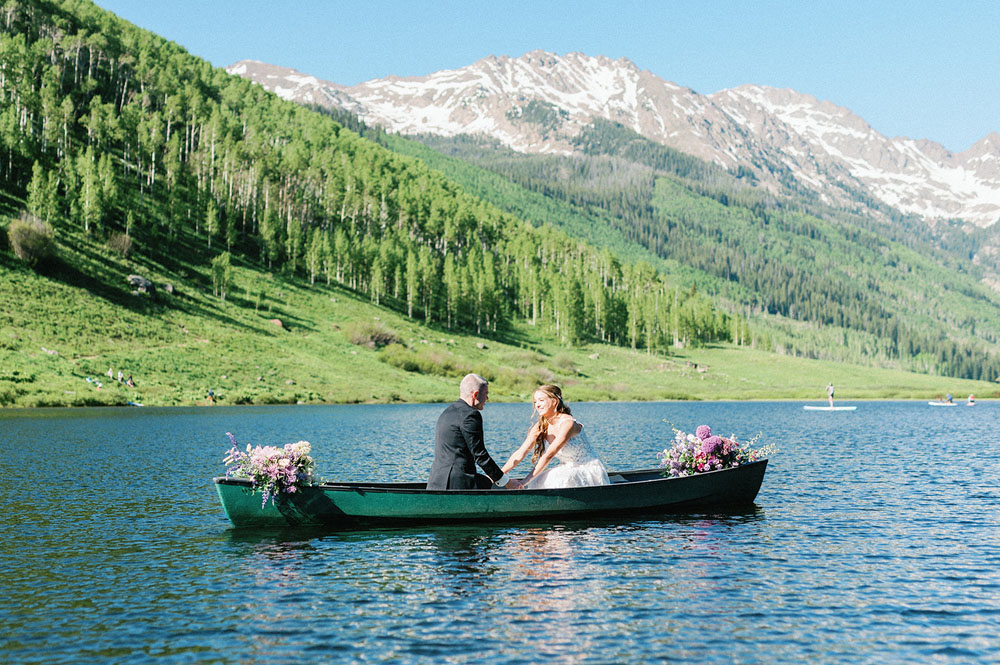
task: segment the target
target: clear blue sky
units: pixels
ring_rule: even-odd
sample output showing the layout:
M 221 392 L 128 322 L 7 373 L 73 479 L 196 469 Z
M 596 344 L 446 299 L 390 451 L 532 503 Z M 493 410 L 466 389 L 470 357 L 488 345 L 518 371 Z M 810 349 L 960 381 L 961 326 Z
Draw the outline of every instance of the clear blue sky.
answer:
M 246 58 L 292 68 L 345 86 L 390 75 L 417 76 L 467 65 L 489 55 L 518 56 L 533 49 L 627 58 L 660 77 L 705 94 L 748 83 L 795 89 L 851 109 L 884 135 L 931 139 L 958 153 L 993 131 L 1000 131 L 1000 1 L 858 0 L 635 1 L 631 0 L 516 1 L 444 0 L 270 0 L 98 0 L 99 5 L 186 48 L 220 68 Z

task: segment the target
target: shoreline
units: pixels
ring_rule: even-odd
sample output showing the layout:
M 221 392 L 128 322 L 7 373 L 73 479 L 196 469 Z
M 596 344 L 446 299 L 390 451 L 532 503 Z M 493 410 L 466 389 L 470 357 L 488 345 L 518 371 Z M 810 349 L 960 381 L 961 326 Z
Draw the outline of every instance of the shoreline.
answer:
M 201 402 L 170 404 L 151 403 L 123 404 L 72 404 L 10 405 L 0 406 L 0 414 L 51 409 L 77 409 L 82 411 L 96 409 L 169 409 L 234 408 L 345 406 L 424 405 L 445 405 L 455 400 L 396 400 L 343 401 L 339 402 L 273 402 L 251 403 L 222 403 L 208 404 Z M 675 399 L 668 398 L 643 400 L 639 399 L 606 400 L 568 400 L 573 404 L 594 404 L 711 403 L 799 403 L 810 406 L 814 405 L 827 406 L 826 400 L 792 397 L 764 397 L 744 398 L 720 397 L 715 399 L 709 398 Z M 922 403 L 939 401 L 933 397 L 859 397 L 836 400 L 835 406 L 850 406 L 858 402 L 911 402 Z M 523 404 L 528 400 L 518 399 L 498 399 L 490 397 L 493 404 Z M 976 399 L 971 407 L 996 401 L 1000 394 Z M 955 406 L 970 406 L 964 398 L 953 402 Z

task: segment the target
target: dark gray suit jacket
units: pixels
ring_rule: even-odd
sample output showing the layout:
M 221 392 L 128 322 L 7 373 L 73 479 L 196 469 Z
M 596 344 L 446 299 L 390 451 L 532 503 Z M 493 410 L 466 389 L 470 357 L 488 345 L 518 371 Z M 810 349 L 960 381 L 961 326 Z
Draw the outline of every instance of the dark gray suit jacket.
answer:
M 501 469 L 487 452 L 484 441 L 482 413 L 462 400 L 458 400 L 447 407 L 437 420 L 434 459 L 427 484 L 427 489 L 471 489 L 489 487 L 482 475 L 477 483 L 476 464 L 483 469 L 491 484 L 504 475 Z

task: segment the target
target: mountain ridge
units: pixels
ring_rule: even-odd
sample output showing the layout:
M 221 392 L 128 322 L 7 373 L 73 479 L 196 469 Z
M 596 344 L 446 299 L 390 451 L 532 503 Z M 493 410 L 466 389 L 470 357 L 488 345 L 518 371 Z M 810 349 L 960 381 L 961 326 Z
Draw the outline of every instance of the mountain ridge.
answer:
M 859 208 L 864 205 L 844 190 L 859 191 L 905 213 L 928 219 L 959 219 L 979 227 L 992 226 L 1000 217 L 1000 136 L 993 132 L 963 152 L 955 153 L 928 139 L 886 138 L 845 107 L 794 90 L 747 84 L 705 95 L 662 78 L 627 59 L 571 53 L 562 56 L 536 49 L 519 57 L 489 56 L 465 67 L 408 78 L 386 77 L 347 87 L 279 66 L 245 60 L 226 67 L 227 71 L 251 79 L 287 99 L 351 112 L 367 123 L 399 134 L 485 134 L 520 152 L 567 154 L 575 152 L 572 141 L 596 116 L 619 123 L 650 139 L 729 169 L 749 169 L 761 185 L 777 192 L 790 178 L 828 204 Z

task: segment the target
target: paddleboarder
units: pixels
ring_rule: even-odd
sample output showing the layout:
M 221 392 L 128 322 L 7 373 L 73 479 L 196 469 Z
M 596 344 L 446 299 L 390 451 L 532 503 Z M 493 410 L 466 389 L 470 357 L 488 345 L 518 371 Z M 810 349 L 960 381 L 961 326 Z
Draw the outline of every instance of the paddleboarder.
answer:
M 834 387 L 831 381 L 826 388 L 828 396 L 829 406 L 832 408 L 834 405 Z

